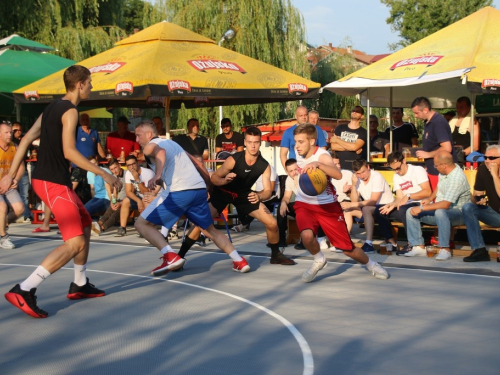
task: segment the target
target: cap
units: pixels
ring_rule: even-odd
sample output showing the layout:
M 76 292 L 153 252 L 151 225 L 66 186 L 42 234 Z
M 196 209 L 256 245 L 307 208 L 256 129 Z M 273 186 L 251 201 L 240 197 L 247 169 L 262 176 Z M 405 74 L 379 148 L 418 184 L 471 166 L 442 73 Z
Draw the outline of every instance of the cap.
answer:
M 126 116 L 122 116 L 118 118 L 117 122 L 121 122 L 130 123 L 130 122 Z

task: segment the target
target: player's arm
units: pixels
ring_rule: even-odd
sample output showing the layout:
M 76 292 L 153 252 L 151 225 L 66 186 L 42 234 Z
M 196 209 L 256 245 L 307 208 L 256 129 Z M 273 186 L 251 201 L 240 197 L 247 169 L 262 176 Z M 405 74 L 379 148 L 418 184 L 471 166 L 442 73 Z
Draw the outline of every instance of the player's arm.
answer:
M 230 155 L 225 161 L 221 167 L 219 167 L 211 177 L 211 182 L 216 186 L 222 186 L 227 184 L 233 180 L 236 176 L 236 174 L 231 172 L 235 166 L 235 162 L 234 158 Z
M 302 168 L 301 173 L 305 173 L 309 170 L 312 170 L 318 168 L 323 171 L 326 175 L 338 180 L 342 179 L 342 174 L 340 170 L 334 165 L 333 160 L 330 155 L 324 154 L 320 156 L 318 161 L 316 162 L 309 163 Z
M 236 150 L 238 152 L 243 151 L 244 150 L 244 146 L 242 145 L 240 146 L 238 146 Z
M 268 164 L 268 166 L 264 172 L 263 171 L 262 177 L 263 191 L 256 193 L 258 192 L 252 192 L 256 195 L 255 196 L 253 200 L 258 201 L 264 201 L 270 198 L 271 197 L 274 190 L 270 180 L 271 172 L 271 168 Z M 251 199 L 250 197 L 252 194 L 251 192 L 249 195 L 249 200 Z M 255 202 L 250 201 L 254 204 Z
M 154 189 L 156 185 L 157 180 L 161 179 L 166 160 L 166 150 L 153 143 L 149 143 L 149 144 L 145 146 L 143 150 L 143 154 L 151 159 L 154 159 L 155 169 L 155 177 L 148 182 L 148 189 Z

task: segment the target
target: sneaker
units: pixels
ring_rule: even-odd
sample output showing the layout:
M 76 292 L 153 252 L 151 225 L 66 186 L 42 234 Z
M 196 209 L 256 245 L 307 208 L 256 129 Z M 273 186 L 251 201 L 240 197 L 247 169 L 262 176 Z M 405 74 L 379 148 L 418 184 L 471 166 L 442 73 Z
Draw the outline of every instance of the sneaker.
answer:
M 446 260 L 450 260 L 452 257 L 451 252 L 444 249 L 445 248 L 440 248 L 439 251 L 438 255 L 435 258 L 435 260 L 442 261 Z
M 291 259 L 287 257 L 282 253 L 281 252 L 275 257 L 272 256 L 270 259 L 270 263 L 273 264 L 289 265 L 293 265 L 297 264 Z
M 232 270 L 236 272 L 245 273 L 249 272 L 250 271 L 250 267 L 244 257 L 242 257 L 242 260 L 238 262 L 234 261 L 233 262 L 233 266 Z
M 337 250 L 335 246 L 330 246 L 329 249 L 331 252 L 337 252 Z
M 306 250 L 306 249 L 302 242 L 301 241 L 293 247 L 295 248 L 293 249 L 300 250 Z
M 31 224 L 32 219 L 30 217 L 26 217 L 25 219 L 24 217 L 23 223 Z
M 380 264 L 376 263 L 375 264 L 369 272 L 376 278 L 378 279 L 382 279 L 383 280 L 388 279 L 389 275 L 388 273 Z
M 173 240 L 174 238 L 178 238 L 178 234 L 176 229 L 173 229 L 169 231 L 167 236 L 169 240 Z
M 100 226 L 98 222 L 92 222 L 91 231 L 91 236 L 100 236 L 101 232 L 102 231 Z
M 374 253 L 375 251 L 373 244 L 369 244 L 365 242 L 361 248 L 365 253 Z
M 327 241 L 325 237 L 320 237 L 322 238 L 318 238 L 318 242 L 321 250 L 327 250 L 328 248 L 328 246 Z
M 13 249 L 16 247 L 12 242 L 8 234 L 4 235 L 6 236 L 0 238 L 0 247 L 6 249 Z
M 85 285 L 79 286 L 73 282 L 70 285 L 69 290 L 67 296 L 68 299 L 75 300 L 86 298 L 92 298 L 101 297 L 105 295 L 105 291 L 100 290 L 90 283 L 88 277 Z
M 194 246 L 205 247 L 206 245 L 206 238 L 202 233 L 199 238 L 195 243 Z
M 168 252 L 162 255 L 163 256 L 159 258 L 163 260 L 162 264 L 158 267 L 152 270 L 151 273 L 154 276 L 160 276 L 168 273 L 169 272 L 177 269 L 183 267 L 186 260 L 180 257 L 174 252 Z
M 126 228 L 122 227 L 119 227 L 115 235 L 115 237 L 121 237 L 126 236 Z
M 464 258 L 463 261 L 466 262 L 476 262 L 487 261 L 489 262 L 491 260 L 488 251 L 483 247 L 484 248 L 479 248 L 474 250 L 469 256 Z
M 411 251 L 408 252 L 404 254 L 404 256 L 409 257 L 415 257 L 419 256 L 422 257 L 426 257 L 427 255 L 426 249 L 423 248 L 419 246 L 413 246 L 411 250 Z
M 35 318 L 45 318 L 49 315 L 47 312 L 39 308 L 36 303 L 37 297 L 35 296 L 36 288 L 31 289 L 29 292 L 21 289 L 19 284 L 16 284 L 9 292 L 5 294 L 6 300 L 19 309 L 25 313 Z
M 319 262 L 313 261 L 311 265 L 308 270 L 305 271 L 302 276 L 302 281 L 306 283 L 312 282 L 320 270 L 326 267 L 327 263 L 326 257 L 322 262 Z
M 245 228 L 242 224 L 239 224 L 234 226 L 230 229 L 236 232 L 243 232 Z
M 396 255 L 401 256 L 399 255 L 404 255 L 411 251 L 412 248 L 410 244 L 408 243 L 402 248 L 396 251 Z

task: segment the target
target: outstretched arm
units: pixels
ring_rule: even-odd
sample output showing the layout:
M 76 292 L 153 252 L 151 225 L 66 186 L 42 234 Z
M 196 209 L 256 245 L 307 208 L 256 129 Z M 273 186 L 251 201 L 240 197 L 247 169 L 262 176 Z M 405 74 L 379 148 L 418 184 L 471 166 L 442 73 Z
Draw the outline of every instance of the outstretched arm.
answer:
M 214 185 L 218 186 L 222 186 L 227 184 L 233 180 L 236 174 L 231 172 L 235 166 L 235 162 L 234 158 L 230 155 L 225 161 L 222 166 L 218 168 L 216 172 L 211 176 L 211 181 Z

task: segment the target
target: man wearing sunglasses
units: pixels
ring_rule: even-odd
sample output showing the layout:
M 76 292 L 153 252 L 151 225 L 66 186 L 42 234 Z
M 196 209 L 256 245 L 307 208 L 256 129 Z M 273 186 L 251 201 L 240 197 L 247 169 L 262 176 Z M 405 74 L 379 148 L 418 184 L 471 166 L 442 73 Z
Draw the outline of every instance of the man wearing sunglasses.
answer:
M 423 167 L 414 165 L 408 165 L 403 155 L 400 151 L 395 151 L 388 156 L 387 160 L 390 167 L 395 173 L 393 179 L 393 189 L 396 194 L 396 198 L 392 202 L 385 205 L 377 205 L 374 216 L 385 238 L 387 245 L 393 249 L 397 249 L 397 242 L 393 235 L 390 220 L 396 220 L 402 223 L 406 232 L 406 212 L 409 208 L 420 205 L 421 200 L 427 198 L 431 195 L 431 190 L 429 180 L 426 172 Z M 411 246 L 407 245 L 400 251 L 396 251 L 396 255 L 403 255 L 407 253 L 411 250 Z
M 357 159 L 360 158 L 366 159 L 365 151 L 366 153 L 367 131 L 359 125 L 364 117 L 364 109 L 360 106 L 355 106 L 351 112 L 351 121 L 348 125 L 343 124 L 336 127 L 333 135 L 330 139 L 331 145 L 331 149 L 336 152 L 340 160 L 341 167 L 344 169 L 352 170 L 352 162 Z
M 467 227 L 467 234 L 470 245 L 474 252 L 469 256 L 464 258 L 464 262 L 471 262 L 490 261 L 489 253 L 486 249 L 479 222 L 494 227 L 500 227 L 500 145 L 492 145 L 487 148 L 485 154 L 485 163 L 481 164 L 478 169 L 474 186 L 473 196 L 471 202 L 464 205 L 462 209 L 465 224 Z

